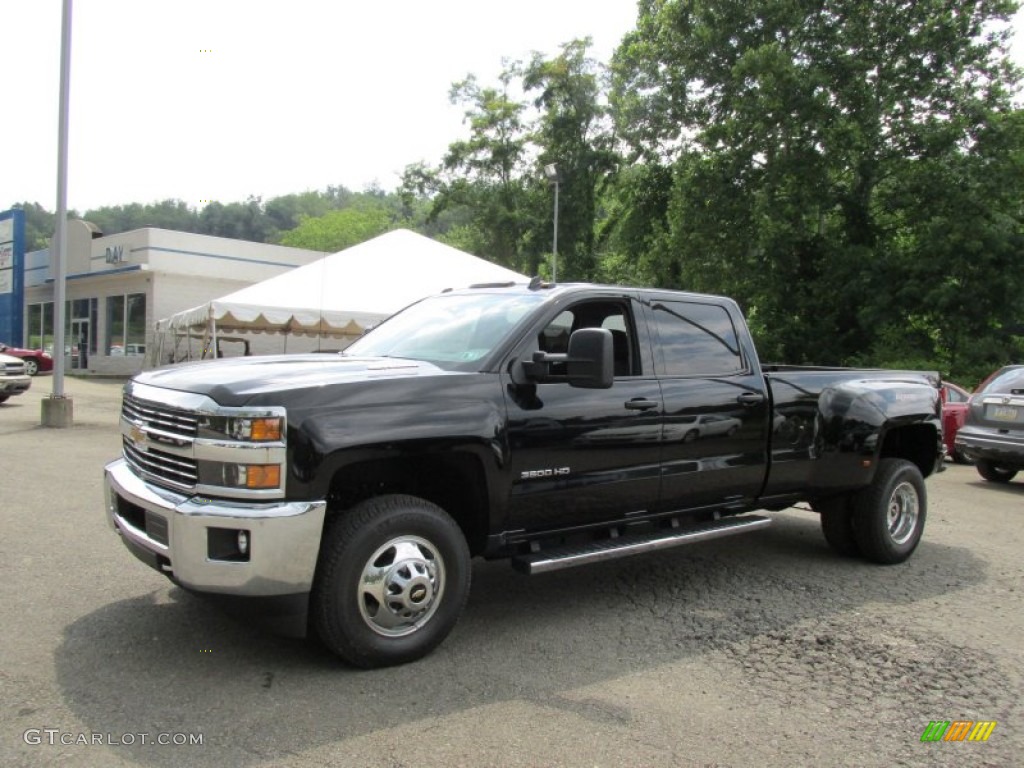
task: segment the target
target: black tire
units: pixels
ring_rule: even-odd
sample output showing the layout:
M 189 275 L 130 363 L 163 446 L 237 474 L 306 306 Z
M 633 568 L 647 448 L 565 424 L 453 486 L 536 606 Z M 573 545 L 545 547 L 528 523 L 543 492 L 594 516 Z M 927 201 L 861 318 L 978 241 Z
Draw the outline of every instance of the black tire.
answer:
M 403 495 L 389 495 L 368 499 L 330 521 L 324 533 L 311 602 L 312 619 L 320 639 L 331 650 L 354 666 L 368 668 L 401 664 L 421 658 L 440 644 L 455 626 L 468 598 L 471 574 L 470 554 L 463 533 L 453 519 L 439 507 L 422 499 Z
M 0 403 L 6 402 L 9 398 L 11 396 L 7 395 L 0 395 Z
M 955 449 L 950 455 L 953 462 L 957 464 L 968 465 L 974 464 L 974 461 L 965 456 L 963 453 Z
M 917 466 L 907 460 L 890 458 L 879 461 L 873 482 L 857 494 L 853 507 L 853 531 L 864 559 L 882 564 L 894 564 L 906 561 L 917 547 L 923 533 L 927 512 L 927 496 L 923 478 Z
M 1008 469 L 988 460 L 979 459 L 976 463 L 976 468 L 980 476 L 989 482 L 1008 483 L 1016 476 L 1018 470 L 1012 469 Z
M 843 557 L 857 557 L 861 555 L 861 551 L 853 530 L 853 499 L 849 496 L 842 496 L 814 502 L 811 506 L 820 513 L 822 529 L 826 541 L 832 550 Z
M 23 360 L 25 373 L 30 376 L 35 376 L 38 372 L 38 364 L 36 360 L 30 358 L 26 358 Z

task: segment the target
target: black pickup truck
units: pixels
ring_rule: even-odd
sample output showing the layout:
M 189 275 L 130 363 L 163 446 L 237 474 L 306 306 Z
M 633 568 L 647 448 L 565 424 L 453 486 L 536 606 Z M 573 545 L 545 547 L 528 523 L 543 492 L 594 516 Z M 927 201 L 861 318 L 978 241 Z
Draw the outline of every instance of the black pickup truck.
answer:
M 738 305 L 729 299 L 669 291 L 586 285 L 547 285 L 536 280 L 528 286 L 480 286 L 426 298 L 394 316 L 338 354 L 243 358 L 182 365 L 141 374 L 125 386 L 121 419 L 124 455 L 105 468 L 108 519 L 132 553 L 188 590 L 232 596 L 296 635 L 311 629 L 336 653 L 358 667 L 397 664 L 421 657 L 439 644 L 454 627 L 470 591 L 471 557 L 508 558 L 517 570 L 531 575 L 748 531 L 769 525 L 770 517 L 748 513 L 806 503 L 820 514 L 826 541 L 839 553 L 885 564 L 900 563 L 918 546 L 927 516 L 924 477 L 940 469 L 943 454 L 938 375 L 929 373 L 761 365 Z

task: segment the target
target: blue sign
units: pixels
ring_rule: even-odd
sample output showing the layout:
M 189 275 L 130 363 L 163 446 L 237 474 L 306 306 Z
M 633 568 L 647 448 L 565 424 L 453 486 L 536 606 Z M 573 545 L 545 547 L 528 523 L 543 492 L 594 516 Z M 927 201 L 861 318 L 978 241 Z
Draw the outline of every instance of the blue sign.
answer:
M 23 343 L 24 292 L 24 211 L 17 209 L 0 212 L 0 342 L 20 347 Z

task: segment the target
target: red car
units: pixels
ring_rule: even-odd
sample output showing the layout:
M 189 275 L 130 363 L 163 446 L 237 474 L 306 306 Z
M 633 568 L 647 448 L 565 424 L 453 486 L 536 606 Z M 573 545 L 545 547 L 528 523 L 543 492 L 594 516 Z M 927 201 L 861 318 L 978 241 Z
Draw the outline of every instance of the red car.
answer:
M 956 463 L 968 464 L 973 463 L 955 448 L 955 438 L 958 430 L 964 424 L 967 415 L 970 393 L 957 385 L 944 381 L 941 389 L 943 437 L 948 456 Z
M 41 349 L 34 350 L 12 347 L 0 342 L 0 353 L 20 358 L 24 361 L 26 374 L 33 376 L 40 372 L 47 372 L 52 370 L 53 366 L 53 360 L 51 356 Z

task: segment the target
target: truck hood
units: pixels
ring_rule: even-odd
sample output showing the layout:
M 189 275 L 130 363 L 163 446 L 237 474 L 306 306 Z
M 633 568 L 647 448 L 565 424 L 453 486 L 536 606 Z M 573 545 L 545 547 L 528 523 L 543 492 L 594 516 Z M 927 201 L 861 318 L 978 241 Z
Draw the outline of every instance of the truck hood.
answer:
M 183 364 L 140 374 L 133 381 L 151 386 L 209 396 L 221 405 L 237 405 L 261 394 L 288 390 L 311 389 L 348 382 L 444 375 L 451 375 L 431 363 L 397 358 L 348 358 L 335 353 L 246 357 Z

